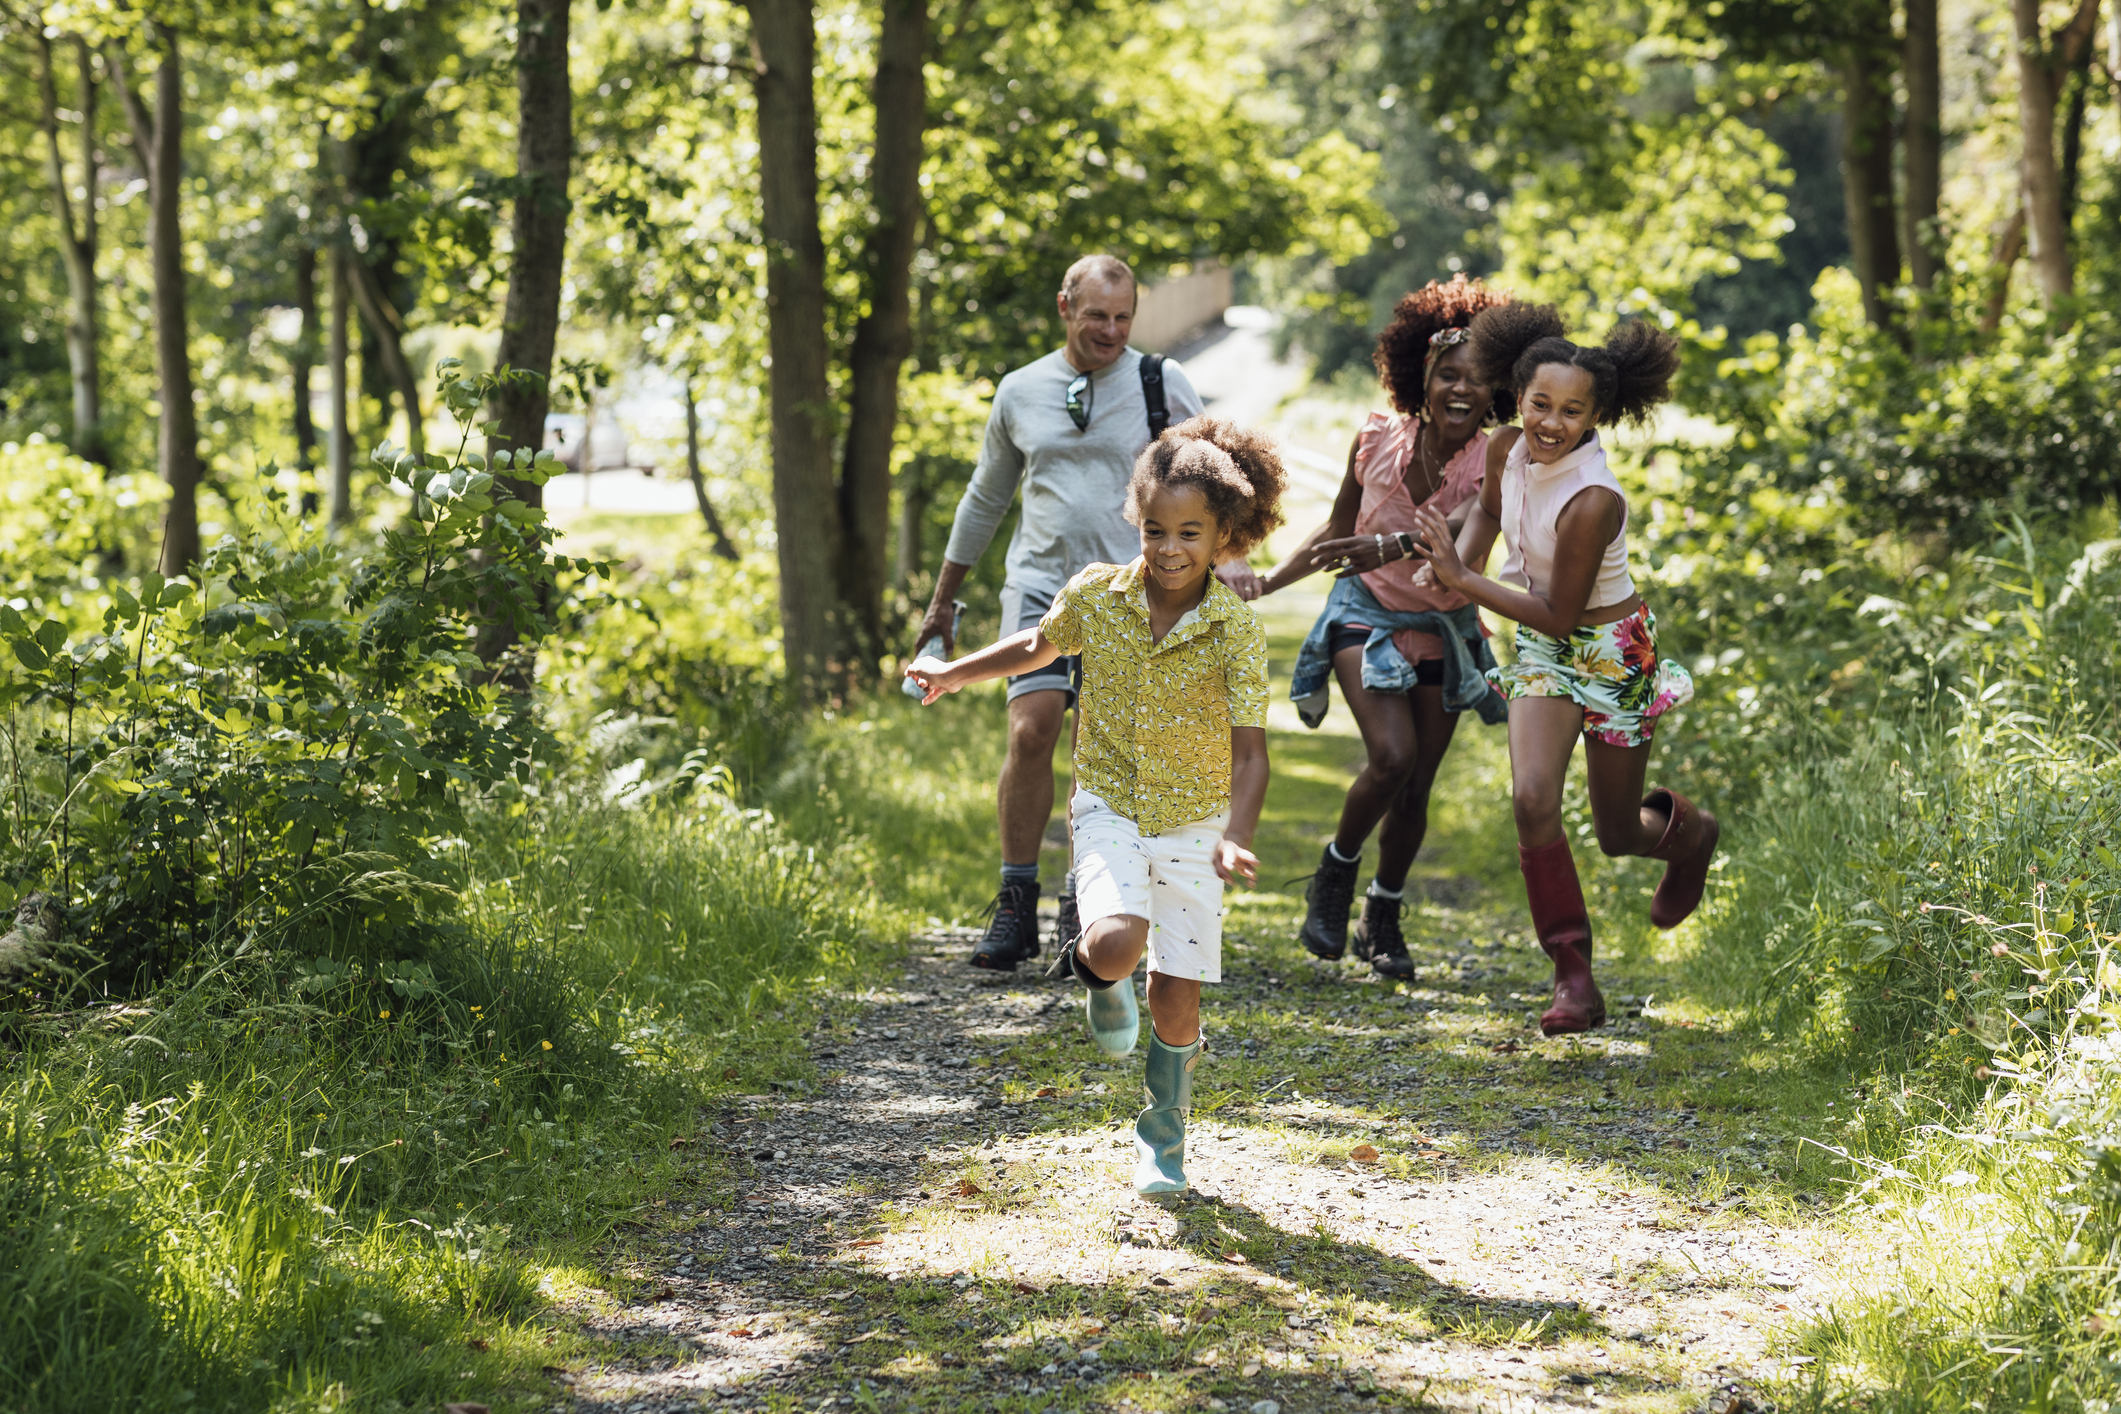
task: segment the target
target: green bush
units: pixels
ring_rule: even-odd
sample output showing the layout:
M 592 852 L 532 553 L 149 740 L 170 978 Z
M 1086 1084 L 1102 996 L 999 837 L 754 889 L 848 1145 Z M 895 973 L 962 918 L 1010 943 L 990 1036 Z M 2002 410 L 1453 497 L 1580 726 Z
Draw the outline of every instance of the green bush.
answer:
M 256 945 L 291 929 L 342 948 L 388 955 L 403 951 L 451 879 L 439 842 L 461 833 L 465 798 L 527 781 L 550 742 L 528 694 L 513 690 L 474 651 L 478 634 L 503 630 L 534 645 L 559 572 L 593 568 L 549 553 L 554 534 L 540 514 L 511 496 L 468 445 L 477 411 L 509 374 L 459 379 L 444 367 L 442 395 L 466 428 L 455 455 L 418 466 L 386 449 L 378 460 L 419 484 L 410 518 L 358 555 L 314 528 L 286 522 L 226 537 L 203 556 L 199 585 L 146 573 L 131 585 L 103 585 L 100 625 L 79 633 L 62 617 L 0 603 L 0 635 L 12 652 L 0 689 L 11 727 L 7 810 L 0 820 L 0 905 L 36 891 L 55 897 L 62 932 L 80 942 L 68 970 L 75 982 L 126 990 L 211 943 Z M 548 475 L 550 454 L 518 452 L 503 471 L 534 483 Z M 61 564 L 94 545 L 100 532 L 83 532 Z
M 1924 324 L 1908 348 L 1897 335 L 1866 325 L 1852 276 L 1839 268 L 1826 271 L 1815 287 L 1814 329 L 1753 337 L 1735 356 L 1689 363 L 1688 408 L 1728 428 L 1729 437 L 1686 454 L 1695 497 L 1706 507 L 1747 499 L 1763 487 L 1811 496 L 1870 531 L 1940 533 L 1960 544 L 1979 543 L 1998 511 L 2014 506 L 2062 520 L 2121 492 L 2121 414 L 2113 394 L 2121 374 L 2121 324 L 2105 301 L 2090 299 L 2074 326 L 2062 334 L 2038 308 L 2015 309 L 1993 336 L 1941 320 Z M 1961 298 L 1956 308 L 1978 309 L 1979 299 Z

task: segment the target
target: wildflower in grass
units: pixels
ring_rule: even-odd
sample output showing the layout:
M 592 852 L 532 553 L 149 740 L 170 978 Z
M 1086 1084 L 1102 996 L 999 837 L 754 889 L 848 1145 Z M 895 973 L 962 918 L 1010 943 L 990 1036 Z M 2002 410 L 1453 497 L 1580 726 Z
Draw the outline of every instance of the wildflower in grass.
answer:
M 391 1013 L 388 1009 L 384 1009 L 379 1012 L 379 1019 L 389 1019 Z
M 552 1043 L 548 1041 L 541 1041 L 542 1050 L 549 1051 L 553 1049 Z

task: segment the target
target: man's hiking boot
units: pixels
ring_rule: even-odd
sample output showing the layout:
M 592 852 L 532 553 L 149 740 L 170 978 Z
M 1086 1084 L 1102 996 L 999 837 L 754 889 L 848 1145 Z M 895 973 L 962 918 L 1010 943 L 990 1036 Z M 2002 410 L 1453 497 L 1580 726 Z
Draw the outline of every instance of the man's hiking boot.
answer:
M 973 966 L 990 970 L 1014 972 L 1021 962 L 1037 956 L 1039 952 L 1037 906 L 1040 890 L 1037 882 L 1004 884 L 989 908 L 990 919 L 987 931 L 975 947 L 970 961 Z
M 1054 931 L 1054 941 L 1057 949 L 1065 946 L 1081 935 L 1077 897 L 1073 892 L 1065 892 L 1058 898 L 1056 925 Z
M 1578 1033 L 1598 1028 L 1606 1021 L 1606 1006 L 1592 975 L 1592 936 L 1579 878 L 1565 837 L 1545 846 L 1533 848 L 1520 847 L 1520 860 L 1536 935 L 1555 966 L 1552 1004 L 1539 1020 L 1545 1035 Z
M 1329 847 L 1323 853 L 1317 870 L 1311 878 L 1306 891 L 1307 913 L 1300 934 L 1302 945 L 1313 954 L 1328 961 L 1339 961 L 1346 949 L 1348 921 L 1361 861 L 1340 862 Z
M 1402 900 L 1367 894 L 1364 899 L 1362 913 L 1353 930 L 1353 950 L 1357 958 L 1369 962 L 1374 972 L 1386 978 L 1403 979 L 1413 976 L 1413 966 L 1400 927 Z

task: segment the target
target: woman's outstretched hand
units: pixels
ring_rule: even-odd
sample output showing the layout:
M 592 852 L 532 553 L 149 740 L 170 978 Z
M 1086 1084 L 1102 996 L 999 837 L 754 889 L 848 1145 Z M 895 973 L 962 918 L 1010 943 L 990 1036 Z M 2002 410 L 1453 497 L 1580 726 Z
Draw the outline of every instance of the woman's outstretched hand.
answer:
M 1259 860 L 1249 849 L 1225 836 L 1218 840 L 1214 853 L 1214 867 L 1219 878 L 1227 883 L 1235 876 L 1241 876 L 1246 882 L 1256 886 Z
M 904 668 L 904 676 L 913 680 L 923 689 L 922 706 L 930 705 L 944 695 L 958 691 L 961 684 L 953 680 L 951 665 L 933 656 L 922 656 Z
M 1313 570 L 1331 569 L 1337 571 L 1338 578 L 1367 573 L 1384 565 L 1406 558 L 1395 536 L 1368 534 L 1325 541 L 1315 546 L 1310 557 Z
M 1416 509 L 1416 526 L 1417 548 L 1427 562 L 1415 575 L 1415 584 L 1423 586 L 1436 585 L 1455 590 L 1471 573 L 1460 558 L 1446 518 L 1431 506 L 1423 506 Z

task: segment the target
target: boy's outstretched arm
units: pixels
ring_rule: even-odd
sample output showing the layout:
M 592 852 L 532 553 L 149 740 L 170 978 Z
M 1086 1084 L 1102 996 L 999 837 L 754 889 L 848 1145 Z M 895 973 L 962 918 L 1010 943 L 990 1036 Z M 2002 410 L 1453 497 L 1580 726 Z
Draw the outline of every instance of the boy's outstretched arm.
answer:
M 1217 846 L 1214 860 L 1218 876 L 1227 882 L 1235 875 L 1241 875 L 1247 882 L 1256 884 L 1258 861 L 1251 849 L 1270 774 L 1265 728 L 1259 727 L 1232 727 L 1231 732 L 1231 790 L 1230 819 Z
M 1041 628 L 1033 626 L 947 664 L 932 656 L 921 657 L 906 666 L 904 674 L 924 688 L 923 706 L 971 684 L 1008 676 L 1020 676 L 1046 666 L 1061 656 L 1060 650 L 1043 636 Z

